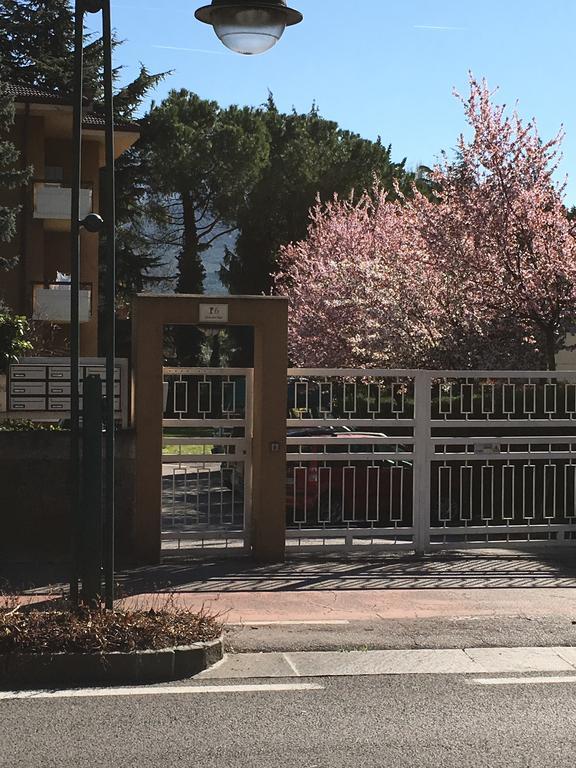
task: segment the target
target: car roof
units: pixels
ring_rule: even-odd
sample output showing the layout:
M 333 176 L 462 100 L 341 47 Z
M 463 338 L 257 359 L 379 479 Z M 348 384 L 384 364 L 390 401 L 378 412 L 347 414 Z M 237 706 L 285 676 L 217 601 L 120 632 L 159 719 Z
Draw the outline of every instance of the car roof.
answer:
M 355 432 L 343 432 L 341 433 L 336 433 L 336 437 L 356 438 L 381 437 L 389 437 L 385 433 L 367 432 L 361 432 L 363 433 Z
M 333 426 L 323 427 L 311 426 L 309 427 L 288 428 L 287 433 L 288 437 L 311 437 L 332 436 L 338 438 L 347 438 L 345 439 L 356 438 L 387 437 L 386 433 L 376 432 L 356 432 L 345 430 Z

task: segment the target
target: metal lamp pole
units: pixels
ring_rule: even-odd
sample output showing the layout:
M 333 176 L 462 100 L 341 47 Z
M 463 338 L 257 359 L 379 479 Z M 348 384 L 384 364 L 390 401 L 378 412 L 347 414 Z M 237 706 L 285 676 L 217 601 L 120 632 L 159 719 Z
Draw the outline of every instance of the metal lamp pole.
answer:
M 78 605 L 83 520 L 81 448 L 79 376 L 80 366 L 80 325 L 79 308 L 80 286 L 80 227 L 93 232 L 105 229 L 106 245 L 104 301 L 106 364 L 106 376 L 104 502 L 104 545 L 105 603 L 107 608 L 112 608 L 114 599 L 115 431 L 114 389 L 115 357 L 115 208 L 112 38 L 110 0 L 75 0 L 74 98 L 73 103 L 73 181 L 71 199 L 71 321 L 70 344 L 71 376 L 71 458 L 73 533 L 72 540 L 72 567 L 70 591 L 72 601 Z M 82 175 L 83 39 L 84 13 L 102 13 L 106 166 L 104 185 L 104 221 L 94 213 L 80 221 L 80 194 Z M 281 38 L 286 28 L 302 22 L 302 14 L 287 6 L 286 0 L 213 0 L 210 5 L 199 8 L 194 15 L 198 20 L 212 26 L 222 43 L 232 51 L 247 55 L 263 53 L 273 47 Z
M 104 487 L 105 491 L 104 542 L 105 601 L 107 608 L 112 608 L 114 599 L 115 435 L 114 385 L 115 371 L 115 206 L 112 42 L 110 0 L 75 0 L 74 94 L 73 99 L 73 173 L 71 197 L 71 310 L 70 353 L 71 375 L 71 501 L 73 522 L 72 529 L 72 571 L 70 583 L 71 602 L 78 605 L 83 512 L 81 480 L 80 381 L 80 321 L 79 310 L 81 265 L 80 260 L 80 227 L 92 232 L 105 231 L 106 241 L 104 303 L 106 360 L 105 455 Z M 93 213 L 80 220 L 80 194 L 82 178 L 83 50 L 83 32 L 84 14 L 102 12 L 105 130 L 104 221 Z

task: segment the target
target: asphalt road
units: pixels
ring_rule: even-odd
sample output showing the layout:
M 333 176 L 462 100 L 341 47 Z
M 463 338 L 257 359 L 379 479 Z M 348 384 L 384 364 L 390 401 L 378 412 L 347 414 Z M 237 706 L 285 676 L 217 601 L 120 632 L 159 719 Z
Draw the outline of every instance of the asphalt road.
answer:
M 576 754 L 576 682 L 488 685 L 475 682 L 478 678 L 459 675 L 413 675 L 409 676 L 298 679 L 296 683 L 313 683 L 321 687 L 313 690 L 238 692 L 166 695 L 0 701 L 0 767 L 5 768 L 137 768 L 181 768 L 185 766 L 208 768 L 386 768 L 465 768 L 547 768 L 573 768 Z M 287 681 L 221 681 L 210 681 L 212 686 L 254 682 L 257 686 Z M 206 681 L 194 681 L 192 686 L 206 686 Z M 520 679 L 535 680 L 533 674 Z

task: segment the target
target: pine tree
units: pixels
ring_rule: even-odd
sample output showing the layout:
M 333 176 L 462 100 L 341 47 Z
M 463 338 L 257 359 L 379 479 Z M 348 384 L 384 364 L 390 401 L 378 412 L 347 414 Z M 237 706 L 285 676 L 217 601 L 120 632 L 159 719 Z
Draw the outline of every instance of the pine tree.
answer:
M 154 107 L 145 119 L 140 147 L 141 164 L 147 170 L 148 184 L 145 196 L 149 211 L 157 221 L 157 241 L 160 246 L 178 249 L 178 291 L 185 293 L 202 293 L 205 274 L 201 255 L 214 241 L 235 229 L 238 211 L 247 193 L 257 181 L 268 160 L 268 135 L 259 115 L 255 110 L 233 106 L 223 109 L 216 102 L 205 100 L 183 89 L 173 92 L 159 105 Z
M 73 64 L 71 53 L 73 49 L 74 17 L 72 8 L 68 0 L 4 0 L 0 7 L 0 56 L 5 78 L 20 84 L 45 88 L 60 95 L 68 95 L 71 91 Z M 93 55 L 87 55 L 87 76 L 93 67 Z
M 0 60 L 4 79 L 15 83 L 42 88 L 52 93 L 66 97 L 73 94 L 74 12 L 70 0 L 2 0 L 0 7 Z M 102 39 L 86 34 L 84 41 L 84 93 L 97 112 L 103 101 L 103 72 Z M 132 82 L 119 89 L 115 96 L 115 108 L 117 119 L 131 120 L 149 90 L 157 84 L 163 75 L 151 75 L 142 64 L 138 77 Z M 120 77 L 121 68 L 114 68 L 115 82 Z M 115 49 L 120 43 L 114 36 L 113 43 Z
M 19 153 L 8 137 L 8 133 L 14 120 L 14 105 L 5 83 L 0 82 L 0 191 L 5 195 L 7 191 L 14 189 L 26 183 L 30 177 L 30 170 L 22 169 L 18 166 Z M 0 206 L 0 242 L 10 242 L 14 236 L 16 229 L 16 217 L 19 210 L 18 206 L 6 204 Z M 14 261 L 0 255 L 0 269 L 7 269 L 14 266 Z
M 305 114 L 279 112 L 271 95 L 261 115 L 270 137 L 269 161 L 258 182 L 246 197 L 238 218 L 239 234 L 234 251 L 227 250 L 220 278 L 233 294 L 268 294 L 272 286 L 272 274 L 276 271 L 278 254 L 281 246 L 304 239 L 309 225 L 309 212 L 318 198 L 324 202 L 330 201 L 335 194 L 345 198 L 353 194 L 356 199 L 373 186 L 374 175 L 393 196 L 395 183 L 399 184 L 403 192 L 408 193 L 414 176 L 405 170 L 404 162 L 396 163 L 391 160 L 391 148 L 383 145 L 380 140 L 370 141 L 339 127 L 337 123 L 323 118 L 315 105 Z

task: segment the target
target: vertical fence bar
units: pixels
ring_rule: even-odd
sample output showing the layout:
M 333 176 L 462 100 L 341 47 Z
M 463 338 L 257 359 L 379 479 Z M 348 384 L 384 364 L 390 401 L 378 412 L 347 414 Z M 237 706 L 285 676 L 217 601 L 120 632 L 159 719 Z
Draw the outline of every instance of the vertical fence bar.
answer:
M 111 13 L 110 0 L 103 0 L 102 7 L 104 75 L 106 168 L 105 173 L 105 192 L 104 196 L 106 243 L 105 300 L 106 387 L 106 412 L 105 417 L 106 433 L 105 498 L 105 601 L 107 609 L 112 609 L 114 600 L 115 492 L 115 360 L 116 354 L 115 313 L 116 277 L 115 254 L 115 198 L 113 84 Z
M 70 265 L 71 282 L 70 329 L 70 388 L 71 410 L 70 471 L 70 501 L 72 526 L 71 552 L 70 597 L 72 604 L 77 605 L 78 601 L 81 527 L 80 514 L 80 496 L 81 492 L 80 469 L 80 420 L 79 375 L 80 341 L 79 310 L 80 268 L 80 197 L 82 166 L 82 110 L 83 88 L 83 27 L 84 13 L 82 0 L 76 0 L 75 5 L 73 127 L 73 143 L 72 160 L 73 164 L 71 196 Z
M 83 395 L 82 486 L 82 563 L 81 567 L 82 577 L 82 600 L 86 605 L 99 606 L 102 590 L 101 578 L 102 560 L 102 382 L 99 375 L 92 375 L 85 378 Z
M 419 555 L 424 553 L 430 548 L 430 511 L 431 507 L 430 498 L 431 454 L 431 373 L 424 371 L 420 371 L 415 374 L 414 443 L 414 497 L 413 512 L 414 548 Z

